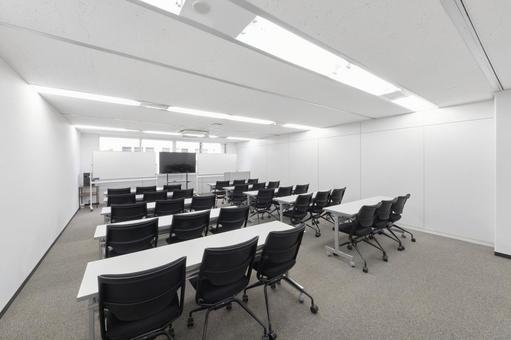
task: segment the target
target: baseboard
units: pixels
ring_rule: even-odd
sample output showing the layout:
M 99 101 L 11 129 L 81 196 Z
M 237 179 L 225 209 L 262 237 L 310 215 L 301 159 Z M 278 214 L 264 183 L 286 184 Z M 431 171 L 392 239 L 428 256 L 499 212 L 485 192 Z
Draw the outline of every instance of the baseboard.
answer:
M 402 224 L 397 223 L 399 224 L 397 225 L 401 225 L 406 228 L 412 230 L 426 233 L 439 236 L 466 242 L 489 247 L 494 247 L 494 243 L 490 243 L 463 237 L 446 233 L 439 232 L 418 227 L 410 225 Z
M 511 259 L 511 255 L 510 254 L 506 254 L 498 252 L 494 252 L 494 255 L 497 256 L 509 259 Z
M 55 239 L 41 258 L 13 295 L 9 300 L 2 310 L 0 312 L 0 319 L 2 318 L 4 314 L 5 314 L 12 303 L 16 298 L 22 290 L 26 284 L 33 274 L 37 269 L 49 252 L 67 228 L 80 209 L 80 207 L 78 207 L 78 208 L 73 215 L 66 224 L 59 234 Z

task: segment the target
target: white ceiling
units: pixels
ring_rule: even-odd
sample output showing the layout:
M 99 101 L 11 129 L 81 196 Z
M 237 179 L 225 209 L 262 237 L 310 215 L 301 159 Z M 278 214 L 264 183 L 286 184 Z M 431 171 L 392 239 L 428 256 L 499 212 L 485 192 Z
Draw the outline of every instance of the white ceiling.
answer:
M 13 1 L 0 0 L 0 55 L 30 83 L 115 96 L 163 104 L 181 106 L 274 120 L 280 123 L 296 123 L 322 127 L 405 113 L 406 109 L 241 45 L 230 38 L 141 5 L 135 1 L 117 0 L 79 0 Z M 492 98 L 492 90 L 438 1 L 406 0 L 371 1 L 351 0 L 280 0 L 276 1 L 250 0 L 254 5 L 285 23 L 365 66 L 375 74 L 412 91 L 441 106 L 451 105 Z M 74 123 L 144 129 L 174 131 L 182 129 L 209 129 L 211 133 L 223 136 L 233 135 L 257 138 L 296 131 L 278 126 L 267 126 L 193 117 L 175 113 L 51 96 L 44 97 Z M 182 14 L 227 33 L 239 30 L 241 18 L 231 21 L 233 5 L 222 0 L 209 0 L 212 9 L 210 17 L 197 15 L 187 6 Z M 511 83 L 509 50 L 498 58 L 503 74 Z M 476 26 L 490 27 L 491 14 L 471 6 L 470 10 L 481 14 Z M 502 41 L 509 38 L 502 29 L 501 35 L 491 41 L 488 51 L 495 50 L 495 55 L 500 54 Z M 482 6 L 483 0 L 470 0 Z

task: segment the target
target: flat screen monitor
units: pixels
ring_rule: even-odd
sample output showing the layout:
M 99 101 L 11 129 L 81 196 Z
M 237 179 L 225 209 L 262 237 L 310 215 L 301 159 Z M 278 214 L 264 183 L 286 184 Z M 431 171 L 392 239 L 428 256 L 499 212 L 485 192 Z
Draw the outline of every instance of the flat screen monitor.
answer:
M 196 153 L 164 152 L 159 152 L 159 174 L 178 173 L 196 173 Z

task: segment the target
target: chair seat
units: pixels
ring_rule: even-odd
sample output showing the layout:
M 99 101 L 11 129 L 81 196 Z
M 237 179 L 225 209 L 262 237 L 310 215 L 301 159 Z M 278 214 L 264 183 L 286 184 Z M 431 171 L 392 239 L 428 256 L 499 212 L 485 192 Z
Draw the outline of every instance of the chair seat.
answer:
M 309 212 L 313 213 L 314 214 L 319 214 L 323 212 L 323 208 L 321 207 L 316 206 L 312 206 L 309 208 Z
M 401 215 L 399 214 L 391 214 L 390 216 L 390 220 L 391 222 L 395 222 L 401 219 Z
M 255 261 L 253 265 L 254 268 L 257 272 L 270 280 L 281 276 L 287 272 L 294 266 L 295 262 L 295 260 L 285 262 L 279 265 L 272 265 L 271 268 L 267 268 L 265 271 L 261 270 L 261 260 L 260 255 Z
M 365 236 L 370 234 L 373 230 L 371 227 L 360 228 L 357 222 L 347 222 L 349 223 L 344 223 L 339 225 L 339 231 L 348 234 L 352 234 L 356 236 Z
M 156 329 L 161 328 L 167 325 L 172 321 L 178 318 L 180 314 L 178 303 L 177 305 L 178 298 L 176 294 L 173 303 L 149 317 L 141 320 L 131 321 L 123 321 L 118 319 L 110 313 L 108 318 L 107 331 L 109 338 L 113 340 L 130 339 Z
M 207 281 L 203 282 L 201 289 L 202 289 L 202 303 L 209 304 L 214 304 L 225 299 L 236 295 L 242 291 L 249 283 L 249 279 L 245 278 L 230 285 L 217 286 L 213 285 Z M 198 278 L 194 278 L 189 280 L 191 284 L 196 290 L 198 282 Z

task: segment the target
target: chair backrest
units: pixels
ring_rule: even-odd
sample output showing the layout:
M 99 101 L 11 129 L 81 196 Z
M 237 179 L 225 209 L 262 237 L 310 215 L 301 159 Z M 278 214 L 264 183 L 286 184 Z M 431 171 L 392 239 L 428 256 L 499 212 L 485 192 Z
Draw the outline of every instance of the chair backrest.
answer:
M 126 221 L 134 220 L 143 218 L 147 216 L 147 203 L 143 202 L 138 203 L 124 204 L 111 204 L 111 210 L 110 219 L 112 223 Z
M 334 205 L 338 205 L 342 203 L 343 197 L 345 193 L 346 187 L 343 188 L 335 189 L 334 189 L 331 191 L 329 204 L 327 204 L 331 206 Z
M 249 185 L 247 184 L 236 184 L 234 187 L 233 193 L 242 193 L 248 191 Z
M 366 205 L 361 207 L 357 215 L 356 216 L 356 222 L 357 220 L 359 226 L 362 227 L 372 227 L 374 223 L 376 210 L 381 206 L 381 201 L 380 203 L 373 205 Z
M 212 209 L 215 205 L 216 198 L 215 195 L 205 195 L 203 196 L 194 196 L 192 199 L 191 206 L 191 210 L 196 211 L 198 211 Z
M 130 193 L 128 194 L 116 194 L 108 195 L 107 200 L 107 206 L 111 206 L 113 204 L 123 204 L 136 203 L 136 194 L 132 194 Z
M 390 220 L 392 209 L 393 204 L 397 201 L 397 197 L 396 199 L 390 200 L 385 200 L 381 201 L 381 206 L 377 209 L 375 213 L 375 217 L 374 226 L 377 227 L 384 227 Z
M 256 190 L 264 189 L 265 188 L 265 184 L 267 183 L 263 182 L 261 183 L 254 183 L 252 186 L 251 190 L 255 191 Z
M 153 192 L 145 192 L 143 195 L 143 201 L 146 202 L 154 202 L 157 200 L 166 200 L 167 198 L 167 191 L 157 191 Z
M 404 207 L 406 202 L 411 196 L 412 195 L 408 194 L 404 196 L 398 196 L 396 201 L 392 206 L 392 214 L 397 215 L 401 215 L 404 209 Z
M 206 303 L 210 304 L 215 303 L 236 295 L 242 291 L 249 284 L 254 259 L 257 247 L 258 237 L 255 237 L 247 241 L 239 244 L 218 248 L 209 248 L 205 249 L 198 276 L 195 301 L 199 304 Z
M 215 188 L 217 190 L 225 190 L 222 188 L 229 186 L 230 184 L 230 182 L 228 181 L 216 181 Z
M 172 184 L 168 185 L 164 185 L 163 190 L 168 192 L 172 192 L 176 190 L 181 190 L 181 184 Z
M 173 216 L 172 223 L 170 229 L 170 233 L 176 242 L 184 241 L 201 237 L 206 233 L 209 225 L 210 215 L 210 210 L 192 213 L 177 214 Z
M 248 188 L 248 184 L 238 184 L 240 185 L 235 185 L 235 187 L 232 193 L 230 198 L 232 203 L 240 204 L 246 200 L 246 196 L 243 193 L 249 190 Z
M 221 208 L 218 219 L 216 225 L 216 232 L 222 232 L 229 231 L 241 228 L 246 226 L 248 218 L 249 210 L 249 206 L 242 206 L 244 207 L 239 207 Z
M 258 183 L 258 179 L 257 178 L 255 179 L 248 179 L 247 183 L 250 184 L 254 184 Z
M 175 190 L 172 197 L 173 199 L 182 198 L 192 198 L 193 196 L 193 188 L 189 189 Z
M 98 275 L 99 307 L 99 314 L 101 335 L 103 339 L 112 339 L 106 326 L 116 322 L 123 325 L 128 329 L 132 323 L 140 325 L 141 321 L 162 313 L 170 308 L 173 312 L 168 314 L 169 320 L 163 320 L 163 324 L 171 322 L 182 315 L 186 280 L 186 257 L 182 257 L 177 260 L 165 265 L 144 271 L 126 274 L 110 275 Z M 129 334 L 128 338 L 134 338 L 143 334 Z M 148 332 L 148 329 L 143 329 L 142 332 Z
M 262 278 L 271 279 L 279 277 L 288 272 L 295 264 L 305 228 L 305 225 L 288 230 L 275 232 L 270 232 L 268 235 L 264 245 L 257 274 L 258 278 Z
M 294 190 L 294 194 L 304 194 L 308 192 L 309 184 L 305 184 L 303 185 L 296 185 Z
M 125 188 L 108 188 L 107 190 L 107 194 L 108 196 L 111 195 L 128 194 L 131 194 L 131 188 L 129 187 Z
M 154 213 L 155 216 L 174 215 L 174 214 L 183 213 L 184 211 L 184 207 L 185 199 L 183 198 L 179 198 L 177 199 L 170 199 L 158 201 L 156 201 Z
M 127 224 L 113 225 L 107 225 L 106 232 L 105 257 L 109 257 L 121 255 L 156 247 L 158 238 L 158 218 L 154 219 L 149 219 L 139 222 Z
M 320 209 L 325 207 L 328 205 L 330 197 L 330 191 L 318 191 L 312 202 L 313 207 Z
M 279 187 L 280 185 L 280 181 L 269 181 L 267 187 L 268 189 L 272 188 L 274 189 Z
M 242 179 L 240 180 L 233 180 L 233 184 L 234 186 L 240 184 L 245 184 L 246 182 L 246 180 Z
M 256 197 L 255 206 L 258 209 L 265 209 L 269 208 L 272 204 L 273 198 L 275 193 L 275 189 L 260 189 Z
M 157 187 L 155 186 L 143 186 L 141 187 L 136 187 L 136 194 L 142 194 L 148 192 L 153 192 L 157 191 Z
M 291 220 L 293 224 L 295 224 L 301 222 L 307 216 L 311 202 L 312 202 L 312 193 L 310 194 L 302 194 L 297 197 L 293 206 L 291 217 Z
M 277 197 L 283 197 L 292 195 L 293 187 L 294 186 L 288 186 L 286 187 L 279 187 L 277 193 L 274 195 Z

